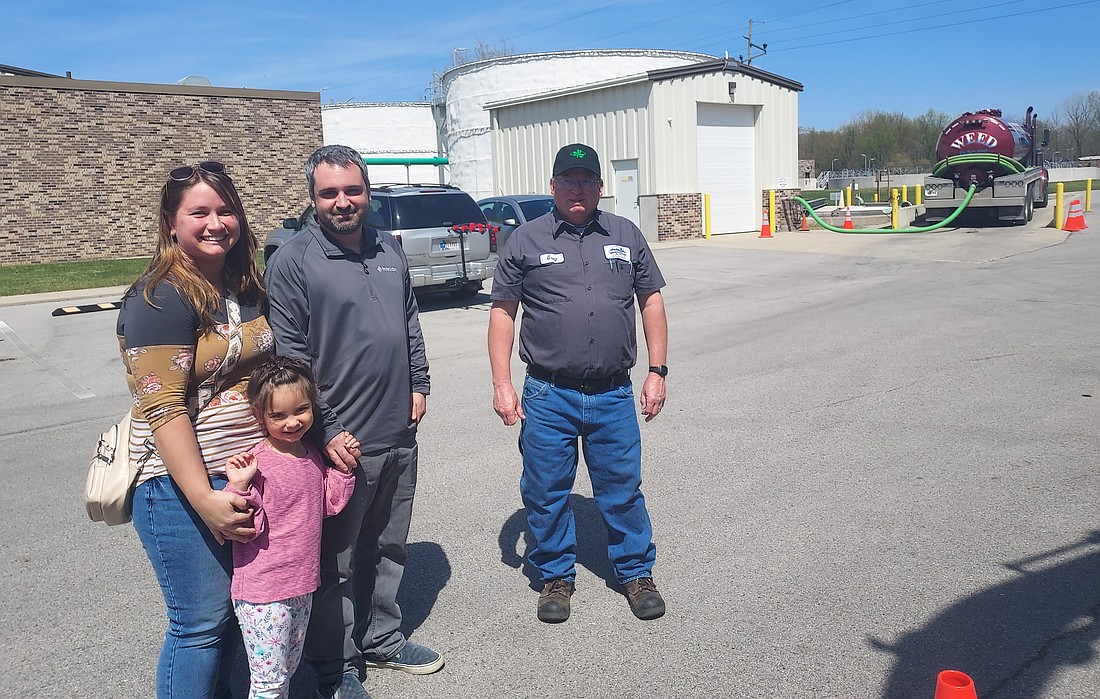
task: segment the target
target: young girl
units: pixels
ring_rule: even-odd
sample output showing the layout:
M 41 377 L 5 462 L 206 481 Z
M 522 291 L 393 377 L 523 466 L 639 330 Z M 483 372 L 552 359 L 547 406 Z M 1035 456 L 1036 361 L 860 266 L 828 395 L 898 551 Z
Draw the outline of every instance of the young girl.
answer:
M 236 454 L 227 461 L 228 490 L 244 497 L 254 512 L 255 536 L 249 542 L 233 544 L 234 569 L 231 586 L 234 610 L 240 624 L 249 661 L 251 680 L 249 699 L 287 697 L 291 678 L 299 664 L 311 609 L 312 595 L 319 585 L 321 519 L 339 513 L 353 494 L 354 475 L 327 468 L 316 448 L 302 440 L 313 423 L 318 392 L 311 370 L 303 361 L 284 357 L 273 357 L 250 374 L 247 393 L 266 438 L 248 452 Z M 345 447 L 357 455 L 359 443 L 345 431 Z

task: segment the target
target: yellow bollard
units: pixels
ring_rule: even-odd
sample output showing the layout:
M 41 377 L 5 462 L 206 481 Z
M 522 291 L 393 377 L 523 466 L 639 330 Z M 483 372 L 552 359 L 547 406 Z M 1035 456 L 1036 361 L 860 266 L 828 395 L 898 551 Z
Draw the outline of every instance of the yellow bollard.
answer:
M 852 189 L 851 184 L 844 189 L 845 195 L 845 205 L 850 208 L 852 205 Z
M 899 225 L 898 209 L 899 203 L 898 201 L 899 193 L 897 188 L 891 188 L 891 229 L 898 229 Z
M 879 194 L 877 190 L 874 195 L 874 202 L 877 203 L 879 202 Z
M 769 220 L 773 234 L 777 232 L 776 206 L 775 205 L 775 190 L 769 190 Z
M 1091 212 L 1091 201 L 1092 181 L 1091 177 L 1086 180 L 1085 205 L 1085 212 Z
M 923 187 L 919 185 L 914 185 L 915 201 L 915 205 L 918 206 L 922 205 L 922 201 Z
M 709 193 L 703 195 L 704 199 L 704 238 L 708 240 L 711 236 L 711 220 L 710 197 Z
M 906 202 L 908 201 L 908 185 L 903 185 L 901 191 L 901 201 Z
M 1053 224 L 1056 229 L 1061 229 L 1064 223 L 1063 218 L 1064 182 L 1058 182 L 1056 185 L 1056 196 L 1054 218 Z

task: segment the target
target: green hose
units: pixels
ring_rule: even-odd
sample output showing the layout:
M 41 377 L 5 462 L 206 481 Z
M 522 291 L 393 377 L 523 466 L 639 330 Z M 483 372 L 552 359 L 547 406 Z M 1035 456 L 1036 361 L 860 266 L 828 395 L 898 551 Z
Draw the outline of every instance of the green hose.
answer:
M 1023 164 L 1013 158 L 997 154 L 983 153 L 972 153 L 950 156 L 936 163 L 932 169 L 932 176 L 940 177 L 942 172 L 953 166 L 971 164 L 988 164 L 1000 166 L 1014 174 L 1021 174 L 1026 168 Z
M 968 204 L 976 191 L 976 185 L 971 185 L 965 198 L 955 211 L 942 221 L 927 227 L 915 227 L 896 229 L 845 229 L 825 223 L 805 200 L 800 197 L 794 197 L 794 200 L 803 206 L 814 220 L 825 229 L 833 232 L 851 234 L 883 234 L 906 233 L 921 233 L 934 231 L 948 225 L 958 217 Z

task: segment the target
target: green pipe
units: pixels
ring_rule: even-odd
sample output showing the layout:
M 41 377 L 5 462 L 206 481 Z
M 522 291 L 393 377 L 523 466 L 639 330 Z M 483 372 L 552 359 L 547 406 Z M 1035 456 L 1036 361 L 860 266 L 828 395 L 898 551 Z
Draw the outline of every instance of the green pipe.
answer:
M 364 162 L 369 165 L 430 165 L 435 166 L 444 165 L 448 165 L 449 161 L 447 157 L 427 157 L 411 158 L 389 157 L 363 157 Z
M 955 211 L 942 221 L 927 227 L 915 227 L 896 229 L 845 229 L 825 223 L 805 200 L 800 197 L 794 197 L 794 201 L 802 205 L 813 219 L 825 229 L 833 232 L 849 234 L 883 234 L 906 233 L 921 233 L 934 231 L 951 223 L 957 218 L 969 203 L 976 190 L 976 185 L 971 185 L 965 198 Z
M 1026 168 L 1023 164 L 1013 158 L 996 154 L 973 153 L 950 156 L 936 163 L 932 170 L 933 176 L 939 176 L 942 171 L 954 165 L 975 164 L 994 164 L 1002 167 L 1016 174 L 1022 173 Z

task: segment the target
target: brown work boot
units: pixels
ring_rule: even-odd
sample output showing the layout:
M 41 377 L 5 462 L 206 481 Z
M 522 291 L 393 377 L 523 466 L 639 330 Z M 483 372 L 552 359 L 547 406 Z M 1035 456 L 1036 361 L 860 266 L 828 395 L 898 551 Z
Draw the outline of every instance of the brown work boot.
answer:
M 625 583 L 626 594 L 631 610 L 637 618 L 644 620 L 656 619 L 665 613 L 665 603 L 654 582 L 651 577 L 643 577 Z
M 575 589 L 574 583 L 563 579 L 555 579 L 545 583 L 538 601 L 537 614 L 539 620 L 548 623 L 560 623 L 566 621 L 570 615 L 570 597 Z

